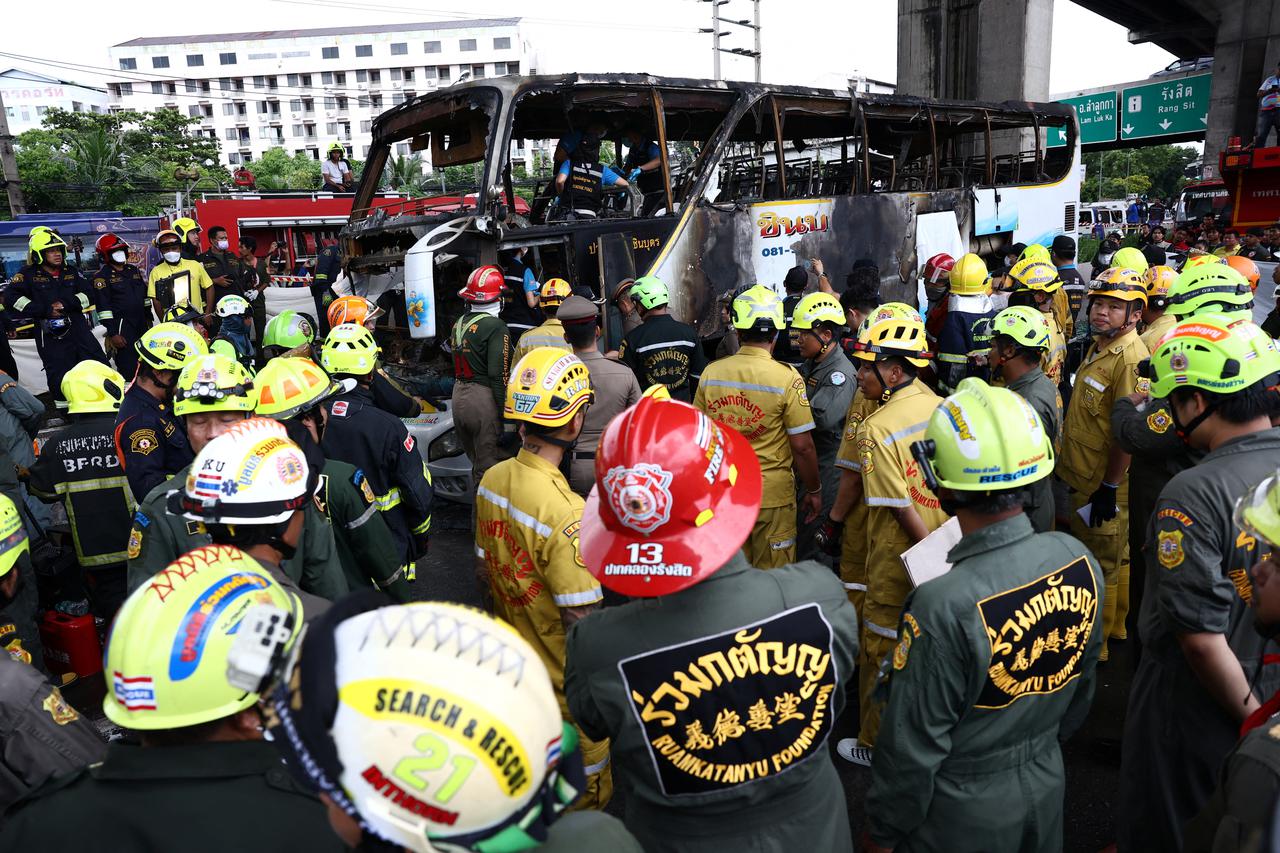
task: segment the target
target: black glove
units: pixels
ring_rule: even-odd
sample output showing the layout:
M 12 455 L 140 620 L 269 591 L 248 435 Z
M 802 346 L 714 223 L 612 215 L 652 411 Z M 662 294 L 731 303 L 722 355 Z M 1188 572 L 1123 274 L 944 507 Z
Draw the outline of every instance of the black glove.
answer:
M 1117 497 L 1117 487 L 1103 483 L 1095 490 L 1090 499 L 1091 508 L 1090 526 L 1096 528 L 1115 518 L 1118 512 Z
M 834 557 L 839 557 L 841 550 L 841 543 L 843 527 L 843 522 L 834 521 L 828 515 L 814 534 L 814 541 L 824 554 Z

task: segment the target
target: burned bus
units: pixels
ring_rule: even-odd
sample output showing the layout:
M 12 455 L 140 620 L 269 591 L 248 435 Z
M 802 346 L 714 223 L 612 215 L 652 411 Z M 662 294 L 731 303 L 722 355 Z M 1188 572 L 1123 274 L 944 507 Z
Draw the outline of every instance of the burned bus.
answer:
M 424 95 L 380 115 L 348 225 L 343 231 L 353 289 L 370 295 L 404 289 L 409 333 L 416 339 L 443 339 L 462 306 L 454 297 L 472 268 L 521 248 L 540 281 L 556 275 L 607 298 L 620 280 L 647 274 L 661 276 L 672 292 L 672 312 L 711 339 L 723 331 L 716 298 L 757 282 L 780 288 L 785 271 L 809 258 L 821 257 L 838 291 L 855 262 L 868 259 L 880 268 L 884 298 L 916 302 L 918 269 L 932 253 L 975 251 L 994 259 L 1011 243 L 1049 242 L 1055 234 L 1075 231 L 1080 179 L 1076 123 L 1070 106 L 1019 102 L 967 103 L 751 83 L 612 74 L 475 79 Z M 585 129 L 601 135 L 619 163 L 632 143 L 656 148 L 661 167 L 628 191 L 609 192 L 598 217 L 570 216 L 554 197 L 554 161 L 528 172 L 511 154 L 535 140 L 568 140 Z M 396 149 L 429 152 L 434 168 L 467 166 L 476 179 L 468 192 L 449 191 L 466 202 L 441 208 L 430 197 L 374 205 L 382 174 Z M 531 200 L 526 213 L 517 211 L 519 199 Z

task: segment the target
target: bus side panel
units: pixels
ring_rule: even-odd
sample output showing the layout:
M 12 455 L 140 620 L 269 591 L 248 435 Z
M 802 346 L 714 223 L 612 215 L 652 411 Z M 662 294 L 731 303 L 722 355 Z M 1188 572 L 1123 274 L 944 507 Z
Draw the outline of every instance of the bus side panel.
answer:
M 967 240 L 972 231 L 972 204 L 965 190 L 949 190 L 923 194 L 887 193 L 756 203 L 732 210 L 704 204 L 686 211 L 670 241 L 646 273 L 663 279 L 671 289 L 673 313 L 681 320 L 695 324 L 705 336 L 718 332 L 722 321 L 714 303 L 719 295 L 732 293 L 741 286 L 762 283 L 782 292 L 782 279 L 788 269 L 812 257 L 821 259 L 837 292 L 844 290 L 844 278 L 856 262 L 869 260 L 879 267 L 885 301 L 899 300 L 914 304 L 916 298 L 915 217 L 921 213 L 955 210 L 961 235 Z
M 1062 181 L 1056 183 L 999 188 L 998 192 L 1004 197 L 1013 199 L 1018 213 L 1018 224 L 1014 231 L 1013 242 L 1019 242 L 1029 245 L 1033 243 L 1049 246 L 1056 235 L 1074 233 L 1077 224 L 1067 218 L 1067 205 L 1079 206 L 1080 182 L 1078 170 L 1073 168 Z

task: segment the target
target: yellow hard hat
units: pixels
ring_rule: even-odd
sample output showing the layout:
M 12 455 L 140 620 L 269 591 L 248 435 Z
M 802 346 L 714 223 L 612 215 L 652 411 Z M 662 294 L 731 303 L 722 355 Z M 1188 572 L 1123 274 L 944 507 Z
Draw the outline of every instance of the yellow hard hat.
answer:
M 65 374 L 61 383 L 62 393 L 68 404 L 68 412 L 72 414 L 109 413 L 118 411 L 123 397 L 125 381 L 119 373 L 107 365 L 91 358 L 78 363 Z
M 928 342 L 924 324 L 918 312 L 904 303 L 885 303 L 867 316 L 859 329 L 853 353 L 854 358 L 866 361 L 875 361 L 890 357 L 901 357 L 917 367 L 926 366 L 931 355 L 928 351 Z
M 277 357 L 268 362 L 257 375 L 255 382 L 258 392 L 257 415 L 286 420 L 313 408 L 342 390 L 341 384 L 331 379 L 322 369 L 309 359 L 297 357 Z
M 163 322 L 146 330 L 135 345 L 141 360 L 153 369 L 168 370 L 181 370 L 190 360 L 208 354 L 208 344 L 201 335 L 189 326 L 170 322 Z
M 237 361 L 222 354 L 212 353 L 188 361 L 179 374 L 173 404 L 173 414 L 180 417 L 205 412 L 244 412 L 247 416 L 254 411 L 257 399 L 253 381 L 247 369 Z
M 951 293 L 959 295 L 977 295 L 989 293 L 988 272 L 986 264 L 977 254 L 967 253 L 956 261 L 951 270 L 949 278 Z
M 347 323 L 333 328 L 326 337 L 321 349 L 321 363 L 329 373 L 358 376 L 368 375 L 374 370 L 381 351 L 370 331 L 362 325 Z
M 566 298 L 572 294 L 572 288 L 564 278 L 551 278 L 540 287 L 540 305 L 551 307 L 559 306 Z
M 1141 250 L 1135 247 L 1123 247 L 1116 251 L 1112 257 L 1110 267 L 1115 268 L 1126 268 L 1135 270 L 1140 275 L 1144 274 L 1148 268 L 1149 263 Z
M 812 329 L 816 322 L 828 322 L 840 327 L 845 325 L 846 321 L 845 313 L 838 300 L 830 294 L 822 292 L 815 292 L 802 297 L 793 309 L 791 328 L 807 330 Z
M 6 576 L 13 568 L 23 553 L 29 553 L 29 540 L 19 511 L 13 500 L 0 493 L 0 578 Z
M 1062 286 L 1062 281 L 1057 270 L 1051 263 L 1032 258 L 1019 261 L 1010 270 L 1008 274 L 1018 287 L 1014 289 L 1027 289 L 1051 294 Z
M 50 229 L 46 228 L 42 230 L 33 229 L 29 237 L 29 252 L 35 259 L 35 263 L 44 264 L 44 254 L 47 250 L 56 248 L 61 249 L 65 256 L 67 247 L 62 238 Z
M 181 217 L 172 222 L 172 228 L 180 237 L 185 243 L 191 232 L 199 232 L 202 230 L 199 224 L 193 219 L 189 217 Z
M 538 347 L 526 354 L 515 366 L 507 384 L 504 411 L 505 418 L 553 428 L 569 423 L 580 409 L 594 400 L 588 371 L 584 363 L 575 355 L 554 347 Z
M 1111 267 L 1102 271 L 1089 286 L 1088 293 L 1089 298 L 1104 296 L 1128 302 L 1140 302 L 1145 305 L 1147 298 L 1147 286 L 1140 272 L 1130 268 Z

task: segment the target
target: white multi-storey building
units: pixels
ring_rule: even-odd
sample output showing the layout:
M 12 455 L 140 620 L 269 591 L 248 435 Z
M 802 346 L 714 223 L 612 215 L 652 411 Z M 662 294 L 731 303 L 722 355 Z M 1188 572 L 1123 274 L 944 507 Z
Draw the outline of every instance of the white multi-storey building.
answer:
M 282 148 L 291 155 L 301 152 L 320 159 L 331 142 L 341 142 L 352 157 L 366 158 L 371 142 L 371 123 L 380 113 L 414 97 L 464 79 L 536 72 L 534 52 L 521 33 L 519 17 L 202 35 L 137 38 L 109 48 L 111 64 L 120 75 L 108 85 L 112 107 L 146 110 L 170 107 L 200 119 L 199 132 L 220 140 L 225 164 L 233 166 L 259 159 L 270 148 Z M 395 153 L 409 155 L 407 142 Z M 517 156 L 532 156 L 522 147 Z
M 50 108 L 57 108 L 72 112 L 105 112 L 109 104 L 108 93 L 104 88 L 57 78 L 19 68 L 10 68 L 0 73 L 0 94 L 3 100 L 10 133 L 16 136 L 27 130 L 40 127 L 44 116 Z

